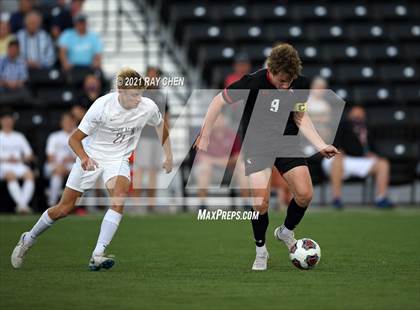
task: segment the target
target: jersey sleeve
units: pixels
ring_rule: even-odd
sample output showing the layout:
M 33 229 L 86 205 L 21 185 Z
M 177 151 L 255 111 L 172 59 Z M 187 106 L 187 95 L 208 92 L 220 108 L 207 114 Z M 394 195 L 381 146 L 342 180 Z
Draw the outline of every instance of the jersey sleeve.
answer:
M 49 156 L 54 155 L 55 151 L 54 146 L 54 135 L 52 134 L 50 134 L 47 140 L 46 147 L 46 152 L 47 156 Z
M 234 82 L 225 88 L 222 92 L 223 99 L 224 99 L 226 103 L 232 104 L 239 101 L 246 100 L 248 96 L 249 92 L 249 82 L 250 78 L 248 75 L 244 75 L 239 81 Z
M 147 122 L 148 125 L 153 126 L 159 126 L 162 121 L 162 115 L 155 103 L 152 104 L 154 105 L 151 114 L 150 112 L 150 116 Z
M 299 82 L 295 90 L 296 90 L 294 94 L 293 99 L 295 103 L 294 111 L 299 112 L 303 112 L 307 111 L 307 102 L 309 97 L 310 91 L 310 83 L 309 79 L 303 76 L 299 77 Z
M 22 135 L 24 134 L 20 135 L 22 149 L 22 153 L 23 153 L 25 157 L 31 156 L 33 153 L 30 145 L 28 141 L 24 135 Z
M 91 135 L 92 133 L 98 125 L 102 122 L 103 112 L 101 101 L 96 101 L 94 102 L 85 115 L 82 120 L 78 127 L 79 131 L 80 130 L 87 135 Z

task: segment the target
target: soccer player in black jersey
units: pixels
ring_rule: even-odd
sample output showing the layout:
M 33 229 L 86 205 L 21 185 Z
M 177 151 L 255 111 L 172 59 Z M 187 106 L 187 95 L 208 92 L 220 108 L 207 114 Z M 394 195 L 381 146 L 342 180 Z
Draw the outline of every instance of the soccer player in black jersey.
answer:
M 339 153 L 334 146 L 326 144 L 316 131 L 304 108 L 309 94 L 309 80 L 301 75 L 302 64 L 298 54 L 294 47 L 285 43 L 281 43 L 273 48 L 267 60 L 267 69 L 262 69 L 245 76 L 238 81 L 233 83 L 213 98 L 205 117 L 204 124 L 195 145 L 200 151 L 206 151 L 209 141 L 210 133 L 214 123 L 224 105 L 244 100 L 245 105 L 240 128 L 243 143 L 242 147 L 245 163 L 245 172 L 248 177 L 253 198 L 262 198 L 262 203 L 258 203 L 254 200 L 254 210 L 259 211 L 259 218 L 251 221 L 256 245 L 256 258 L 252 267 L 253 270 L 267 270 L 268 253 L 265 243 L 265 236 L 269 222 L 267 213 L 269 205 L 271 169 L 274 164 L 286 181 L 293 196 L 289 204 L 284 224 L 274 230 L 275 239 L 282 241 L 290 249 L 296 241 L 293 230 L 301 220 L 312 198 L 313 191 L 311 179 L 306 160 L 303 156 L 277 156 L 279 147 L 289 148 L 289 146 L 279 146 L 279 137 L 287 135 L 296 135 L 300 130 L 324 157 L 330 158 Z M 298 109 L 286 116 L 279 113 L 286 110 L 278 108 L 283 102 L 293 100 L 304 109 Z M 286 126 L 280 125 L 287 120 Z M 291 99 L 293 94 L 297 97 Z

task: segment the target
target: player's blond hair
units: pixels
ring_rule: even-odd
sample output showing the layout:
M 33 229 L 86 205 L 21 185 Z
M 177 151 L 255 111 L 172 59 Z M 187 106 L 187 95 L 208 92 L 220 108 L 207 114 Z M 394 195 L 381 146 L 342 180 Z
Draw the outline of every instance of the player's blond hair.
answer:
M 301 72 L 302 68 L 302 63 L 297 51 L 292 45 L 285 43 L 281 43 L 273 47 L 267 59 L 267 65 L 268 69 L 273 75 L 277 75 L 279 73 L 283 73 L 288 74 L 290 78 L 294 79 L 298 77 Z
M 133 69 L 128 67 L 123 67 L 125 68 L 120 69 L 116 76 L 116 88 L 119 89 L 144 89 L 146 88 L 146 84 L 144 79 L 137 71 Z

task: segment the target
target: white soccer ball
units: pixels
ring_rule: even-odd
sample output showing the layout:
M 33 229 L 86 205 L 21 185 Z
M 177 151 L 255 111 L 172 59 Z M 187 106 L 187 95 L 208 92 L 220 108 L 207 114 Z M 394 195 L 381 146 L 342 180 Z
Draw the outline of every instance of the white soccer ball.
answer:
M 319 262 L 321 257 L 321 251 L 320 247 L 314 240 L 307 238 L 297 240 L 290 250 L 289 257 L 293 265 L 300 269 L 306 270 L 314 268 Z

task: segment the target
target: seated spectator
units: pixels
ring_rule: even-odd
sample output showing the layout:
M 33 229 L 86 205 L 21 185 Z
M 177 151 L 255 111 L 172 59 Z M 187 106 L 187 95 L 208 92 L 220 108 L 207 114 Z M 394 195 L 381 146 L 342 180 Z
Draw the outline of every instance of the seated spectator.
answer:
M 251 69 L 251 64 L 249 60 L 248 55 L 244 53 L 241 53 L 235 58 L 233 66 L 233 72 L 230 74 L 225 78 L 224 87 L 226 87 L 242 78 L 246 74 L 250 73 Z
M 25 17 L 33 8 L 33 0 L 20 0 L 19 3 L 19 10 L 11 15 L 9 22 L 11 27 L 11 32 L 15 33 L 24 28 L 24 21 Z
M 135 155 L 134 168 L 135 169 L 133 177 L 134 181 L 134 192 L 137 196 L 141 195 L 141 187 L 143 177 L 146 176 L 148 181 L 147 187 L 148 207 L 148 211 L 154 211 L 156 191 L 157 181 L 157 176 L 162 167 L 163 157 L 163 152 L 162 145 L 155 128 L 146 125 L 142 131 Z M 166 96 L 160 91 L 158 86 L 152 85 L 144 92 L 143 96 L 150 98 L 155 102 L 164 118 L 167 125 L 169 128 L 169 108 L 167 104 Z M 155 79 L 160 77 L 161 73 L 159 69 L 155 67 L 149 67 L 147 70 L 146 76 L 151 79 Z
M 46 177 L 50 177 L 50 181 L 48 203 L 49 206 L 54 206 L 57 202 L 63 184 L 64 178 L 68 176 L 76 157 L 68 144 L 68 140 L 71 134 L 76 129 L 76 124 L 73 116 L 69 113 L 63 113 L 61 120 L 61 126 L 62 130 L 57 131 L 50 134 L 47 140 L 46 150 L 47 158 L 47 162 L 44 169 Z
M 0 21 L 0 57 L 3 57 L 7 55 L 7 52 L 8 44 L 15 38 L 13 34 L 10 33 L 10 26 L 8 22 L 6 21 Z
M 73 18 L 81 13 L 84 2 L 84 0 L 72 0 L 70 6 L 71 7 L 67 6 L 67 0 L 57 0 L 56 5 L 51 9 L 50 18 L 50 33 L 54 40 L 58 39 L 62 32 L 67 29 L 73 28 Z
M 251 210 L 250 199 L 246 199 L 250 196 L 249 189 L 248 179 L 245 175 L 245 166 L 243 161 L 240 156 L 240 144 L 235 132 L 227 125 L 227 121 L 224 115 L 219 115 L 213 127 L 209 141 L 209 144 L 206 152 L 198 151 L 196 158 L 197 165 L 196 163 L 198 178 L 198 185 L 199 191 L 198 196 L 200 197 L 201 203 L 200 209 L 206 209 L 205 200 L 208 195 L 208 190 L 212 176 L 218 168 L 223 173 L 227 166 L 233 173 L 233 177 L 241 191 L 241 195 L 245 200 L 244 209 Z
M 91 106 L 96 99 L 102 95 L 102 90 L 101 81 L 98 77 L 93 74 L 90 74 L 85 77 L 83 87 L 84 92 L 82 96 L 78 99 L 78 104 L 83 106 L 87 109 Z
M 75 17 L 74 22 L 75 26 L 74 29 L 68 29 L 64 31 L 58 39 L 58 43 L 60 51 L 60 59 L 61 65 L 64 71 L 68 71 L 75 66 L 91 67 L 95 69 L 101 69 L 101 56 L 103 49 L 102 43 L 98 35 L 93 32 L 87 30 L 87 20 L 85 15 L 80 14 Z
M 24 86 L 25 81 L 28 79 L 28 74 L 26 64 L 23 59 L 19 55 L 19 45 L 18 41 L 14 40 L 9 43 L 7 52 L 7 56 L 0 59 L 0 91 L 6 92 L 15 91 L 21 90 Z
M 32 11 L 25 16 L 25 28 L 19 31 L 16 36 L 19 41 L 22 55 L 30 69 L 49 68 L 54 65 L 56 59 L 55 56 L 54 46 L 49 34 L 42 29 L 42 17 L 37 11 Z
M 1 126 L 0 135 L 0 179 L 7 180 L 7 187 L 10 195 L 16 204 L 15 212 L 25 214 L 33 212 L 28 205 L 31 200 L 34 192 L 34 175 L 27 163 L 32 160 L 32 150 L 27 140 L 24 135 L 18 132 L 14 131 L 14 119 L 10 113 L 4 113 L 1 118 L 0 122 Z M 18 179 L 23 179 L 24 182 L 22 187 L 18 184 Z
M 77 126 L 78 126 L 86 113 L 88 108 L 78 103 L 78 104 L 73 105 L 70 112 L 73 117 L 75 121 Z
M 377 207 L 388 208 L 394 205 L 387 197 L 389 178 L 390 165 L 388 160 L 377 155 L 371 151 L 368 139 L 368 132 L 366 124 L 366 114 L 363 106 L 353 106 L 349 112 L 345 121 L 340 126 L 337 133 L 335 144 L 341 153 L 330 159 L 324 159 L 322 163 L 323 168 L 326 174 L 330 176 L 333 194 L 333 206 L 337 208 L 342 208 L 341 194 L 342 184 L 343 180 L 352 177 L 366 178 L 369 175 L 374 175 L 376 179 L 376 196 L 375 203 Z

